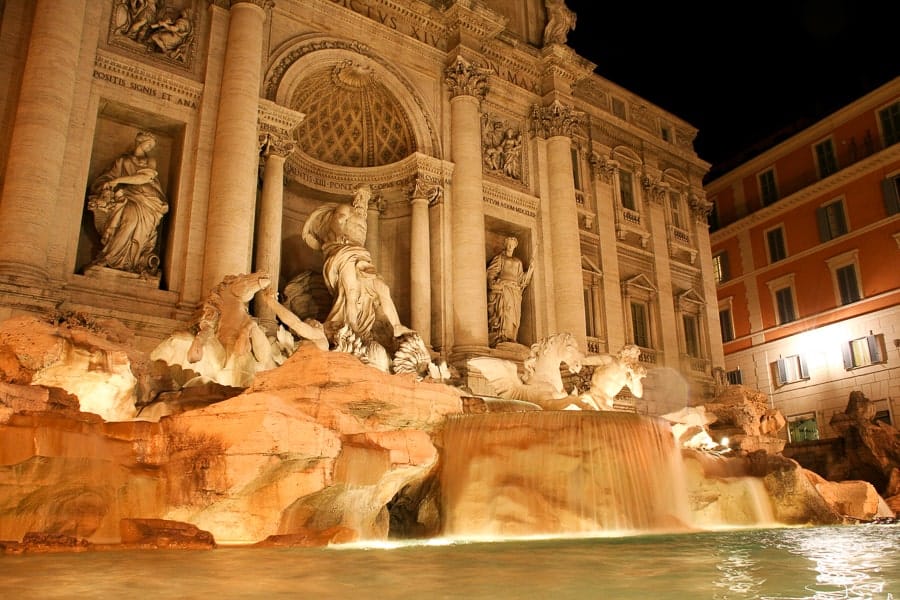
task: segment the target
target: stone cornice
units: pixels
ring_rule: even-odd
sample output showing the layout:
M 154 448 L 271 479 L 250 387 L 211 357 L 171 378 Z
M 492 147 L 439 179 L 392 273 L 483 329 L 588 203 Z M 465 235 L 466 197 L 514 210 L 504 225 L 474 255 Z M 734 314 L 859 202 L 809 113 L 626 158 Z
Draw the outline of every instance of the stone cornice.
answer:
M 495 37 L 505 30 L 508 20 L 507 18 L 489 9 L 477 0 L 457 0 L 443 11 L 445 25 L 449 38 L 456 38 L 452 41 L 466 45 L 480 46 L 479 42 Z
M 435 8 L 424 2 L 399 2 L 395 0 L 332 0 L 323 4 L 329 9 L 333 7 L 346 10 L 361 16 L 378 25 L 442 50 L 447 50 L 447 28 L 444 21 L 444 16 Z
M 834 189 L 852 180 L 860 178 L 869 173 L 878 169 L 883 165 L 900 159 L 900 144 L 896 144 L 884 150 L 839 171 L 827 178 L 814 183 L 761 209 L 755 211 L 723 228 L 710 233 L 711 244 L 718 243 L 743 231 L 749 230 L 761 222 L 771 219 L 777 215 L 788 211 L 800 204 L 815 198 L 828 195 Z M 708 185 L 704 187 L 706 196 L 714 194 Z
M 390 165 L 362 168 L 349 168 L 341 166 L 330 165 L 312 158 L 300 151 L 291 154 L 285 166 L 285 172 L 288 178 L 314 189 L 335 194 L 352 194 L 358 184 L 364 182 L 382 190 L 394 187 L 409 187 L 419 178 L 425 183 L 445 187 L 450 183 L 454 164 L 416 152 L 404 159 Z
M 283 137 L 290 137 L 294 129 L 302 122 L 305 117 L 303 113 L 298 112 L 265 99 L 260 99 L 258 110 L 259 131 L 270 133 Z
M 542 71 L 550 72 L 572 83 L 591 76 L 597 65 L 582 57 L 573 50 L 567 46 L 552 44 L 543 48 L 541 54 Z
M 499 79 L 506 81 L 531 93 L 540 95 L 541 91 L 541 78 L 542 74 L 540 64 L 536 57 L 518 47 L 514 47 L 500 40 L 488 40 L 481 49 L 482 56 Z
M 488 181 L 484 181 L 484 202 L 488 205 L 497 207 L 523 215 L 530 218 L 536 218 L 538 213 L 539 203 L 539 199 L 531 195 L 513 190 L 505 186 L 496 184 Z
M 137 93 L 162 100 L 175 105 L 195 110 L 199 107 L 203 89 L 199 83 L 164 70 L 158 69 L 142 63 L 133 62 L 106 51 L 98 49 L 95 56 L 92 79 L 122 88 L 131 93 Z

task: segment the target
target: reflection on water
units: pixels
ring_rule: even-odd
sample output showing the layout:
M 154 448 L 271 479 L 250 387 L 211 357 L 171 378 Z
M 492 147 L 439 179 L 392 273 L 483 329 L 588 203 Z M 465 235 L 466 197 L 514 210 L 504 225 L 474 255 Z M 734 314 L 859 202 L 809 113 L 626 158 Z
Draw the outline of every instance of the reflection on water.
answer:
M 496 542 L 361 545 L 352 547 L 275 549 L 223 548 L 213 551 L 137 551 L 0 557 L 0 598 L 118 598 L 127 595 L 137 598 L 303 598 L 316 595 L 328 599 L 359 598 L 380 600 L 422 598 L 659 599 L 847 599 L 900 600 L 900 525 L 862 525 L 858 526 L 748 530 L 691 534 L 593 538 L 543 539 Z

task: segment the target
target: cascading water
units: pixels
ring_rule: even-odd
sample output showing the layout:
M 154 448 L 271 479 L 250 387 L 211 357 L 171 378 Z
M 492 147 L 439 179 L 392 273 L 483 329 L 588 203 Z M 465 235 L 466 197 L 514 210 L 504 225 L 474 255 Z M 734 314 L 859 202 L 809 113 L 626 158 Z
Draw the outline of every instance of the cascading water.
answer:
M 450 418 L 444 427 L 442 447 L 443 465 L 441 476 L 444 536 L 464 538 L 670 531 L 685 531 L 692 527 L 681 457 L 667 421 L 621 412 L 531 411 L 464 415 Z

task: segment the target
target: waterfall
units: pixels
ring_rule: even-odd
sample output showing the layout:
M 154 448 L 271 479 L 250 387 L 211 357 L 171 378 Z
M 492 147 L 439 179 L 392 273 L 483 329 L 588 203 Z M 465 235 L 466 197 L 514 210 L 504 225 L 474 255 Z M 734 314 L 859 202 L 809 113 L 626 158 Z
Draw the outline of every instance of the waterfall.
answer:
M 444 534 L 449 537 L 504 537 L 578 534 L 620 534 L 632 532 L 685 531 L 691 522 L 681 456 L 666 420 L 620 412 L 564 411 L 532 411 L 453 416 L 446 423 L 441 442 L 442 461 L 441 486 Z

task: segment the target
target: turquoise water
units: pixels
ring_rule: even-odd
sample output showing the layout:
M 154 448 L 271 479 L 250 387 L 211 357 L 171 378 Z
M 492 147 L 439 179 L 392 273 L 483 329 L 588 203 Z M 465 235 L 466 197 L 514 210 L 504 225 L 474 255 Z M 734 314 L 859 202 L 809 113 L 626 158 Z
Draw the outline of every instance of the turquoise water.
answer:
M 328 548 L 265 549 L 226 547 L 211 551 L 141 551 L 38 555 L 0 556 L 0 598 L 144 598 L 163 599 L 294 598 L 403 600 L 452 598 L 479 599 L 835 599 L 842 598 L 900 599 L 900 525 L 861 525 L 839 527 L 764 529 L 670 535 L 460 543 L 432 542 L 427 545 L 347 546 Z

